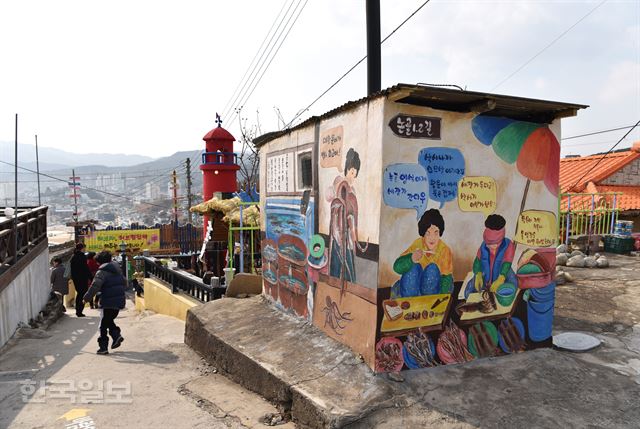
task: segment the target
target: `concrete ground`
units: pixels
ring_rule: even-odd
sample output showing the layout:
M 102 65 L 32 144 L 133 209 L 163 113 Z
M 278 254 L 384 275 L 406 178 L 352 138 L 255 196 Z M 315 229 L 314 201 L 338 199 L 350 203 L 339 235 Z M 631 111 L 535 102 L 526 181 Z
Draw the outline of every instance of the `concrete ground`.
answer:
M 571 330 L 594 334 L 604 342 L 598 349 L 582 354 L 545 349 L 496 358 L 482 359 L 463 365 L 453 365 L 403 372 L 399 381 L 383 375 L 375 375 L 346 347 L 328 338 L 316 328 L 276 310 L 259 298 L 209 303 L 191 310 L 187 320 L 186 342 L 234 380 L 291 410 L 293 421 L 315 428 L 419 428 L 432 426 L 442 428 L 640 428 L 640 324 L 640 259 L 611 255 L 611 269 L 571 269 L 575 282 L 557 287 L 556 333 Z
M 588 353 L 576 354 L 576 359 L 610 368 L 640 385 L 640 257 L 635 257 L 606 254 L 612 266 L 605 269 L 597 269 L 562 267 L 564 271 L 569 272 L 574 278 L 574 282 L 558 286 L 556 290 L 556 300 L 554 326 L 554 332 L 571 331 L 579 331 L 591 334 L 603 341 L 602 346 Z
M 0 352 L 0 428 L 166 428 L 225 428 L 264 427 L 259 421 L 265 414 L 280 419 L 275 408 L 260 397 L 237 386 L 220 375 L 184 344 L 184 322 L 166 316 L 150 314 L 137 315 L 129 301 L 129 308 L 116 319 L 122 329 L 125 340 L 121 347 L 106 356 L 96 356 L 99 315 L 97 310 L 86 309 L 87 318 L 76 318 L 71 310 L 47 330 L 23 328 Z M 294 427 L 289 423 L 283 427 Z
M 607 269 L 568 269 L 576 281 L 557 287 L 555 333 L 571 330 L 590 333 L 604 341 L 598 349 L 585 353 L 571 353 L 548 349 L 457 365 L 406 372 L 401 383 L 384 376 L 376 376 L 349 351 L 314 328 L 266 306 L 260 298 L 209 303 L 210 312 L 200 307 L 199 319 L 207 330 L 224 334 L 202 338 L 201 347 L 216 346 L 208 356 L 221 362 L 218 369 L 235 373 L 229 376 L 277 402 L 308 427 L 387 428 L 586 428 L 639 428 L 640 424 L 640 259 L 610 255 L 611 267 Z M 275 407 L 257 395 L 226 379 L 184 344 L 185 323 L 169 317 L 150 314 L 137 315 L 131 307 L 118 318 L 126 339 L 121 348 L 106 356 L 95 356 L 99 312 L 87 309 L 88 318 L 77 319 L 70 312 L 47 330 L 22 329 L 0 353 L 0 428 L 145 428 L 260 428 L 266 416 L 275 423 L 281 418 Z M 292 428 L 292 422 L 280 427 Z

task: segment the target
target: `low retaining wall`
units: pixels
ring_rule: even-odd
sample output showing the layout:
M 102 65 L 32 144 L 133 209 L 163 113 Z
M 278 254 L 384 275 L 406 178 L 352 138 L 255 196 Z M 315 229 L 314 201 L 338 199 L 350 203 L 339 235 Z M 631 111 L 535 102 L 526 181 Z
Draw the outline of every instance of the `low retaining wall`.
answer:
M 144 298 L 136 296 L 136 308 L 138 311 L 149 310 L 162 314 L 174 317 L 184 321 L 186 320 L 187 311 L 191 308 L 201 304 L 202 303 L 189 296 L 181 294 L 173 294 L 169 286 L 158 280 L 150 278 L 144 278 Z
M 0 278 L 1 283 L 4 276 L 7 283 L 0 286 L 0 348 L 12 337 L 20 323 L 28 323 L 30 319 L 35 318 L 45 306 L 48 301 L 50 290 L 49 252 L 45 241 L 29 252 L 16 266 L 11 268 L 12 272 L 6 271 Z

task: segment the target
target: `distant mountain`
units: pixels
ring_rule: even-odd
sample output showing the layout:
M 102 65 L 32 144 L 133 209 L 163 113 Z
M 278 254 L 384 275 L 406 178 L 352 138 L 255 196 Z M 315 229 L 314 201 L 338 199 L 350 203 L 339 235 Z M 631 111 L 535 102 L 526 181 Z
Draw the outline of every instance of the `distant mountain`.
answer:
M 148 162 L 153 161 L 154 158 L 141 155 L 109 154 L 99 153 L 75 153 L 53 148 L 39 146 L 39 158 L 41 161 L 40 170 L 43 171 L 64 168 L 69 168 L 88 165 L 98 165 L 110 167 L 125 167 Z M 18 144 L 18 159 L 22 166 L 29 168 L 26 163 L 32 163 L 35 167 L 35 145 L 31 144 Z M 13 163 L 14 157 L 14 143 L 0 141 L 0 158 L 4 161 Z

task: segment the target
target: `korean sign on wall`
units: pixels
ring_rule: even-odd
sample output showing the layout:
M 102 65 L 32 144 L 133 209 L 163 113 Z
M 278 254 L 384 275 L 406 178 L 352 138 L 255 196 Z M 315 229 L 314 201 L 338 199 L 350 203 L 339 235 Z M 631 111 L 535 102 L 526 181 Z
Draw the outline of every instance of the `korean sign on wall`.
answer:
M 271 193 L 294 192 L 294 152 L 290 152 L 284 154 L 267 157 L 267 173 L 266 177 L 267 193 Z

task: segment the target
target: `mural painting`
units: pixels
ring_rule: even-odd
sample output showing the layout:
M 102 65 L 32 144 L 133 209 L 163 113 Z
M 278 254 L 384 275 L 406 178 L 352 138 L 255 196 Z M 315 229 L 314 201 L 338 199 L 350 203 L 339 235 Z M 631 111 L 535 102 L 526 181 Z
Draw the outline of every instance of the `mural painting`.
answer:
M 551 345 L 555 287 L 554 278 L 559 159 L 559 122 L 541 124 L 481 114 L 464 113 L 396 102 L 380 96 L 267 140 L 262 149 L 261 202 L 264 208 L 263 273 L 265 293 L 282 309 L 308 319 L 327 335 L 350 347 L 376 372 L 390 372 L 468 362 L 480 358 L 510 354 Z M 313 183 L 301 188 L 300 158 L 303 153 L 313 153 Z
M 319 273 L 316 294 L 317 305 L 314 312 L 313 323 L 329 335 L 348 344 L 373 366 L 374 359 L 375 332 L 370 326 L 375 326 L 377 315 L 377 302 L 375 278 L 369 272 L 369 278 L 374 280 L 367 285 L 366 272 L 372 262 L 363 260 L 363 256 L 373 248 L 368 237 L 362 237 L 361 221 L 365 218 L 358 200 L 364 196 L 355 189 L 365 189 L 360 173 L 371 167 L 364 162 L 365 142 L 360 139 L 355 140 L 346 138 L 345 133 L 350 130 L 345 126 L 340 125 L 321 132 L 319 144 L 320 148 L 320 183 L 322 207 L 327 216 L 322 218 L 319 227 L 323 233 L 317 236 L 326 238 L 325 247 L 327 262 L 324 271 Z
M 309 261 L 320 263 L 321 256 L 316 260 L 313 256 L 316 252 L 318 243 L 313 240 L 314 232 L 314 206 L 315 202 L 310 189 L 299 189 L 295 179 L 295 167 L 298 154 L 295 150 L 291 150 L 269 155 L 266 159 L 266 177 L 265 228 L 262 249 L 264 289 L 266 294 L 282 308 L 305 318 L 311 318 L 313 306 L 313 276 L 309 266 Z
M 383 200 L 388 210 L 416 210 L 417 222 L 400 226 L 417 230 L 417 237 L 395 257 L 382 252 L 380 257 L 387 260 L 397 278 L 386 290 L 389 298 L 381 300 L 382 314 L 376 346 L 375 372 L 388 372 L 466 362 L 479 358 L 519 352 L 533 348 L 550 345 L 555 291 L 554 274 L 555 238 L 556 218 L 551 211 L 525 207 L 532 180 L 544 183 L 547 201 L 556 201 L 559 143 L 548 126 L 487 116 L 477 116 L 470 122 L 473 137 L 456 147 L 432 146 L 434 142 L 425 141 L 425 147 L 415 147 L 416 162 L 388 164 L 383 173 Z M 500 182 L 504 188 L 490 175 L 466 175 L 468 165 L 483 156 L 484 174 L 490 174 L 498 169 L 513 169 L 526 178 L 523 188 L 515 189 L 508 174 Z M 419 139 L 424 133 L 398 134 L 397 115 L 388 126 L 398 138 Z M 481 229 L 481 239 L 475 247 L 460 233 Z M 447 122 L 438 120 L 438 133 L 444 133 Z M 496 211 L 499 207 L 510 206 L 510 216 Z M 412 114 L 413 123 L 420 123 L 420 117 Z M 467 273 L 463 279 L 454 276 L 462 271 Z M 487 153 L 485 147 L 491 147 L 493 153 Z M 457 206 L 447 204 L 456 199 Z M 477 213 L 483 216 L 480 224 Z
M 266 232 L 265 238 L 262 242 L 263 266 L 263 275 L 267 293 L 285 309 L 291 309 L 300 316 L 309 317 L 308 295 L 312 281 L 309 277 L 307 270 L 308 248 L 313 232 L 313 200 L 305 202 L 304 198 L 269 197 L 267 201 Z

